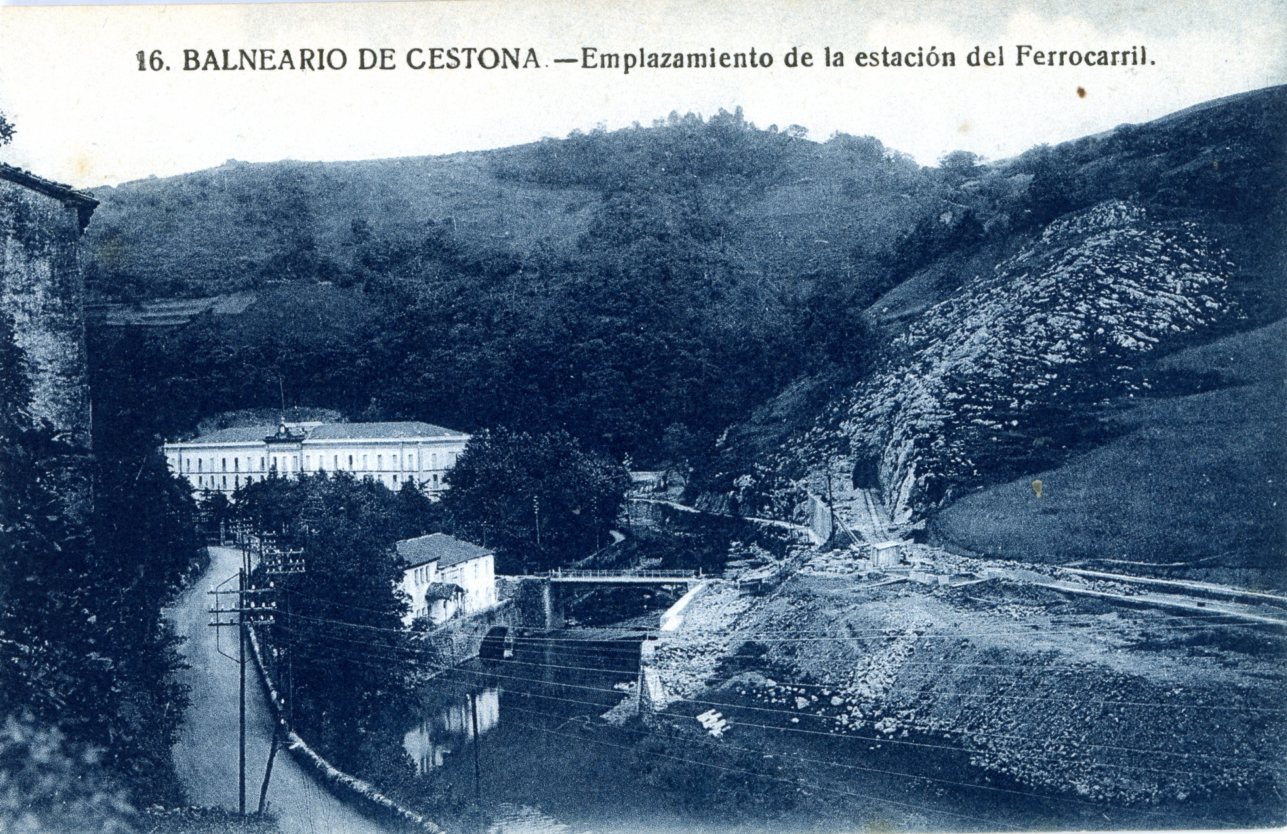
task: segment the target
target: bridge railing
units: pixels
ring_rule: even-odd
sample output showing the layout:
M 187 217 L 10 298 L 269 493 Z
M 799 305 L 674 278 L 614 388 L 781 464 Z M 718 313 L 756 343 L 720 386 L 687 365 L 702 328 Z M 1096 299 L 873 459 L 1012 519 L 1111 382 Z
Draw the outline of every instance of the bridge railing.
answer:
M 551 578 L 664 578 L 687 579 L 702 578 L 701 571 L 674 569 L 578 569 L 556 568 L 549 571 L 546 575 Z

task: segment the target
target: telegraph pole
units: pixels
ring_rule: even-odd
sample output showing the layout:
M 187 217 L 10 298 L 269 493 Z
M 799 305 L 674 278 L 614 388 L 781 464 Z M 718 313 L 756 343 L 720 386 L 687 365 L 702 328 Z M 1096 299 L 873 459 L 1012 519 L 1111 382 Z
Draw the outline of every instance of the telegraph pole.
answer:
M 240 603 L 238 607 L 239 657 L 239 776 L 238 788 L 240 816 L 245 816 L 246 811 L 245 792 L 246 748 L 246 651 L 247 643 L 245 611 L 246 574 L 244 567 L 239 571 L 239 591 Z
M 285 677 L 286 701 L 280 705 L 283 714 L 274 715 L 273 733 L 259 797 L 258 813 L 264 813 L 273 766 L 283 731 L 293 727 L 293 650 L 288 623 L 282 637 L 281 652 L 284 656 L 284 665 L 279 660 L 274 669 L 279 672 L 285 668 L 278 680 L 278 686 L 284 685 L 281 677 Z M 304 549 L 300 548 L 289 548 L 284 551 L 274 544 L 265 555 L 261 565 L 269 577 L 305 573 Z M 270 589 L 280 592 L 280 602 L 289 622 L 291 609 L 288 584 L 277 586 L 270 580 Z
M 248 573 L 243 568 L 209 592 L 216 600 L 210 611 L 212 619 L 209 625 L 217 629 L 217 635 L 225 628 L 237 628 L 239 652 L 235 655 L 227 653 L 220 647 L 217 636 L 216 649 L 218 653 L 238 664 L 238 810 L 243 817 L 246 812 L 246 666 L 248 659 L 248 634 L 251 624 L 270 624 L 277 609 L 270 599 L 260 603 L 261 595 L 275 593 L 274 589 L 251 589 L 247 587 Z M 220 597 L 225 595 L 235 595 L 237 601 L 233 607 L 224 607 Z M 236 589 L 223 589 L 235 579 L 237 583 Z M 235 614 L 235 619 L 228 616 Z
M 258 813 L 262 815 L 265 811 L 267 795 L 274 761 L 278 746 L 281 727 L 281 721 L 275 719 L 269 754 L 261 786 L 258 805 Z
M 215 597 L 215 604 L 210 610 L 212 619 L 209 625 L 219 630 L 226 628 L 236 628 L 238 632 L 238 652 L 235 656 L 222 650 L 217 641 L 216 648 L 217 652 L 238 664 L 238 807 L 240 815 L 245 815 L 246 710 L 246 667 L 248 647 L 248 628 L 252 622 L 263 623 L 270 622 L 275 609 L 272 604 L 255 604 L 254 600 L 263 592 L 246 588 L 247 575 L 244 569 L 239 569 L 237 573 L 209 593 Z M 224 595 L 235 595 L 237 601 L 233 607 L 224 607 L 220 597 Z M 236 589 L 222 589 L 234 579 L 238 582 Z M 228 618 L 235 613 L 235 619 Z
M 278 611 L 276 597 L 279 592 L 285 595 L 286 587 L 274 587 L 272 581 L 266 588 L 249 588 L 252 551 L 249 532 L 243 525 L 239 533 L 242 538 L 242 565 L 236 573 L 209 592 L 215 598 L 210 626 L 217 628 L 216 636 L 225 628 L 238 628 L 239 653 L 235 656 L 222 650 L 216 637 L 216 651 L 239 665 L 238 700 L 239 723 L 238 740 L 238 808 L 241 815 L 246 816 L 246 670 L 249 648 L 248 642 L 250 626 L 272 624 Z M 256 534 L 259 562 L 267 575 L 297 574 L 306 572 L 303 549 L 281 549 L 274 538 L 266 542 L 263 534 Z M 259 798 L 259 813 L 264 811 L 274 758 L 281 738 L 282 723 L 274 714 L 274 732 Z M 288 685 L 294 687 L 288 638 L 285 642 Z M 233 607 L 225 607 L 220 600 L 223 595 L 235 595 L 237 601 Z M 284 705 L 289 722 L 293 698 Z M 224 589 L 235 579 L 237 583 L 236 589 Z M 289 612 L 289 596 L 283 596 L 283 602 Z

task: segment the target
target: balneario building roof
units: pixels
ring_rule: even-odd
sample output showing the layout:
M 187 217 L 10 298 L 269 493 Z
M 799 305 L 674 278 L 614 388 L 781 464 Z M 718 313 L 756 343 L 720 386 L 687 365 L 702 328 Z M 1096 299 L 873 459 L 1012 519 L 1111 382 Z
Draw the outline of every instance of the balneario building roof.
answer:
M 416 421 L 398 422 L 337 423 L 307 424 L 289 427 L 291 439 L 303 441 L 329 441 L 395 439 L 466 439 L 466 434 L 428 423 Z M 256 443 L 279 438 L 279 426 L 264 424 L 252 426 L 234 427 L 216 430 L 183 443 L 187 444 L 201 444 Z
M 424 437 L 459 438 L 467 437 L 463 433 L 435 425 L 417 421 L 397 422 L 347 423 L 329 423 L 319 425 L 308 434 L 308 439 L 313 440 L 373 439 L 380 438 L 420 438 Z

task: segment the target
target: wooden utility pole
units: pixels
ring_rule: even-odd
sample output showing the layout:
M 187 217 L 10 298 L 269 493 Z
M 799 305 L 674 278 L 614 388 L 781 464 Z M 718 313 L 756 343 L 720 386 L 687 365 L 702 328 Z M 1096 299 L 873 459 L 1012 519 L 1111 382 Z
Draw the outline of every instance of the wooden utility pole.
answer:
M 244 568 L 239 571 L 240 603 L 238 607 L 238 625 L 240 649 L 239 654 L 239 777 L 238 790 L 240 815 L 244 816 L 246 812 L 245 791 L 246 745 L 246 718 L 245 714 L 246 698 L 246 656 L 247 642 L 245 610 L 246 574 Z
M 276 609 L 272 601 L 260 602 L 261 595 L 275 593 L 272 589 L 251 589 L 247 587 L 248 575 L 244 567 L 218 587 L 209 592 L 215 596 L 215 605 L 210 610 L 212 621 L 208 624 L 217 629 L 237 628 L 239 652 L 235 656 L 224 651 L 216 644 L 217 652 L 238 664 L 238 812 L 244 816 L 246 812 L 246 667 L 248 660 L 248 628 L 254 623 L 264 624 L 271 623 Z M 232 607 L 225 607 L 220 600 L 220 595 L 236 595 L 237 603 Z M 231 583 L 234 578 L 237 582 L 236 590 L 224 590 L 223 586 Z M 236 614 L 235 620 L 227 615 Z
M 278 748 L 281 725 L 281 720 L 274 720 L 274 729 L 264 776 L 261 785 L 258 806 L 258 814 L 262 815 L 265 811 L 267 795 L 275 756 Z
M 284 594 L 286 589 L 274 587 L 272 582 L 265 588 L 250 588 L 251 558 L 250 536 L 247 528 L 243 525 L 238 533 L 242 543 L 242 564 L 237 573 L 209 592 L 215 597 L 210 626 L 218 629 L 233 627 L 238 629 L 239 653 L 235 656 L 221 650 L 217 641 L 216 649 L 220 654 L 239 664 L 238 801 L 239 814 L 246 815 L 246 667 L 249 649 L 248 640 L 250 626 L 272 624 L 278 611 L 276 600 L 279 593 Z M 305 573 L 305 565 L 302 549 L 282 551 L 274 540 L 265 543 L 265 535 L 256 533 L 260 563 L 267 575 Z M 263 814 L 274 761 L 281 737 L 282 723 L 274 714 L 274 732 L 259 798 L 259 812 Z M 287 639 L 286 646 L 288 693 L 293 688 L 292 659 Z M 237 603 L 232 607 L 226 607 L 220 602 L 221 595 L 236 595 Z M 286 722 L 290 722 L 293 697 L 285 704 Z M 225 589 L 234 579 L 238 582 L 236 589 Z M 289 596 L 283 600 L 289 612 Z M 227 615 L 237 614 L 234 620 Z
M 284 704 L 272 706 L 282 708 L 281 713 L 273 715 L 274 726 L 269 753 L 261 786 L 257 813 L 264 814 L 274 761 L 280 744 L 283 730 L 288 731 L 293 727 L 293 648 L 289 628 L 291 606 L 288 586 L 284 584 L 277 586 L 270 580 L 270 590 L 281 595 L 278 600 L 284 609 L 288 623 L 283 635 L 281 649 L 285 662 L 276 664 L 276 670 L 283 673 L 278 679 L 278 686 L 283 685 L 282 676 L 285 680 L 286 699 Z M 266 574 L 273 577 L 291 574 L 300 574 L 305 572 L 304 552 L 302 548 L 282 550 L 274 544 L 261 558 L 261 564 Z

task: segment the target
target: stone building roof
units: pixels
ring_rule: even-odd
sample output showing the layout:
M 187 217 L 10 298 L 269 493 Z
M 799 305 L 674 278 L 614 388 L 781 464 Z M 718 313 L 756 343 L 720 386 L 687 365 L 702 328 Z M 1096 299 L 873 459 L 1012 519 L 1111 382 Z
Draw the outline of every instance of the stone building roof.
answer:
M 434 533 L 415 538 L 399 541 L 396 545 L 398 554 L 408 568 L 416 567 L 437 561 L 442 568 L 490 555 L 492 551 L 443 533 Z
M 82 232 L 99 202 L 91 196 L 66 185 L 40 177 L 25 170 L 0 162 L 0 179 L 14 183 L 61 201 L 78 209 L 78 218 Z

